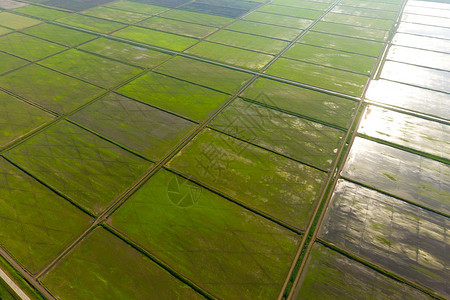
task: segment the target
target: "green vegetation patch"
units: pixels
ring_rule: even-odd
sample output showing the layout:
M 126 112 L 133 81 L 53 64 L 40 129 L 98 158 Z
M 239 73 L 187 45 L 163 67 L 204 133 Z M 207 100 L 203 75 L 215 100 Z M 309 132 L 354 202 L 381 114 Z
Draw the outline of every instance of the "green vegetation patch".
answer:
M 350 126 L 351 119 L 356 111 L 357 103 L 346 99 L 315 91 L 276 81 L 263 78 L 258 78 L 241 96 L 256 101 L 265 105 L 312 118 L 324 122 L 336 125 L 345 128 Z
M 158 6 L 141 3 L 133 1 L 113 1 L 103 6 L 106 7 L 137 13 L 151 15 L 159 14 L 165 11 L 169 10 L 169 8 Z
M 94 7 L 82 12 L 83 15 L 86 15 L 123 23 L 129 24 L 133 24 L 143 20 L 149 17 L 148 15 L 142 14 L 136 12 L 132 12 L 105 7 Z
M 10 290 L 9 286 L 1 279 L 0 280 L 0 299 L 5 300 L 16 300 L 16 298 L 15 294 L 11 291 Z
M 398 12 L 396 11 L 376 10 L 378 9 L 369 8 L 357 7 L 359 8 L 349 6 L 339 5 L 338 5 L 330 12 L 358 16 L 369 17 L 394 20 L 397 16 Z
M 320 193 L 327 174 L 299 163 L 220 133 L 207 129 L 199 135 L 173 159 L 169 162 L 169 166 L 216 189 L 254 209 L 257 209 L 284 222 L 301 229 L 307 225 Z
M 195 12 L 181 10 L 173 9 L 169 11 L 162 14 L 163 17 L 181 21 L 185 21 L 207 26 L 221 27 L 233 21 L 233 19 L 225 17 L 206 14 Z
M 372 56 L 374 57 L 378 57 L 383 48 L 383 43 L 372 41 L 365 40 L 354 38 L 327 34 L 316 32 L 309 32 L 300 39 L 300 42 L 312 45 L 329 48 Z
M 49 121 L 53 119 L 53 117 L 45 112 L 23 102 L 5 93 L 0 92 L 0 134 L 0 147 L 1 147 Z
M 279 15 L 256 11 L 245 17 L 244 16 L 244 20 L 252 21 L 269 24 L 281 26 L 291 27 L 297 29 L 305 29 L 313 23 L 313 20 L 308 19 L 304 19 L 287 16 L 281 16 Z
M 296 44 L 287 51 L 284 55 L 285 57 L 326 66 L 367 75 L 370 74 L 377 60 L 376 58 L 330 49 L 302 44 Z
M 109 222 L 133 240 L 138 241 L 144 248 L 167 263 L 177 271 L 213 293 L 222 299 L 239 299 L 274 298 L 278 295 L 300 240 L 298 235 L 227 200 L 179 176 L 163 170 L 158 173 L 114 214 Z
M 7 52 L 26 59 L 34 61 L 52 55 L 65 49 L 65 47 L 49 42 L 30 36 L 17 32 L 0 37 L 0 50 Z
M 47 264 L 89 226 L 92 219 L 74 206 L 39 183 L 34 179 L 11 164 L 1 157 L 0 159 L 0 243 L 19 263 L 32 273 L 36 273 Z
M 431 298 L 417 290 L 381 274 L 380 273 L 341 254 L 319 244 L 315 244 L 309 258 L 301 281 L 298 286 L 298 292 L 295 299 L 309 299 L 313 300 L 330 299 L 407 299 L 411 300 L 422 299 L 431 299 Z
M 131 26 L 121 30 L 112 35 L 120 37 L 127 39 L 143 43 L 173 50 L 178 51 L 182 51 L 195 44 L 199 40 L 192 38 L 173 34 L 150 29 Z
M 357 38 L 367 39 L 377 41 L 384 42 L 388 37 L 389 31 L 385 30 L 374 29 L 343 24 L 319 21 L 311 30 L 329 34 L 334 34 Z M 330 35 L 325 38 L 332 38 Z
M 0 35 L 2 35 L 10 32 L 13 31 L 9 29 L 4 27 L 0 27 Z
M 22 66 L 28 63 L 28 62 L 24 60 L 8 54 L 1 52 L 0 53 L 0 62 L 1 60 L 0 69 L 0 74 L 13 70 Z
M 322 226 L 320 233 L 321 238 L 333 243 L 349 252 L 354 253 L 395 273 L 421 285 L 431 288 L 446 298 L 450 295 L 446 284 L 449 272 L 445 268 L 448 257 L 447 229 L 449 224 L 448 218 L 369 189 L 346 181 L 341 180 L 336 189 Z
M 42 281 L 56 297 L 66 299 L 95 299 L 102 298 L 106 295 L 115 299 L 204 299 L 190 288 L 132 247 L 105 230 L 100 228 L 95 230 L 77 246 L 70 254 L 65 257 L 48 273 L 44 275 Z
M 109 33 L 117 30 L 126 26 L 125 24 L 110 21 L 82 15 L 76 14 L 72 14 L 57 20 L 58 22 L 69 25 L 89 30 L 102 33 Z
M 323 12 L 322 11 L 306 9 L 294 7 L 283 6 L 271 4 L 270 4 L 258 9 L 259 12 L 263 12 L 281 15 L 285 16 L 289 16 L 298 18 L 311 19 L 316 19 L 320 16 L 321 16 Z
M 27 5 L 29 6 L 21 7 L 15 10 L 15 11 L 21 13 L 32 16 L 49 20 L 53 20 L 67 15 L 69 13 L 64 11 L 53 9 L 48 8 L 40 6 L 32 5 Z
M 326 89 L 357 97 L 361 96 L 363 90 L 369 78 L 368 76 L 348 72 L 302 62 L 284 58 L 280 58 L 269 68 L 267 73 L 284 78 Z
M 381 190 L 405 199 L 448 214 L 450 213 L 450 209 L 448 205 L 448 199 L 450 199 L 450 166 L 424 157 L 361 138 L 357 138 L 354 143 L 350 152 L 346 166 L 343 172 L 343 176 L 347 177 L 370 186 L 376 189 Z
M 265 65 L 271 61 L 274 57 L 271 55 L 264 54 L 224 45 L 208 42 L 205 41 L 200 43 L 192 48 L 186 51 L 187 53 L 195 55 L 201 57 L 229 64 L 236 66 L 253 70 L 261 70 Z
M 450 148 L 450 126 L 445 124 L 424 119 L 406 114 L 396 112 L 370 105 L 367 109 L 361 124 L 358 130 L 359 133 L 387 141 L 399 145 L 411 148 L 444 158 L 450 161 L 450 152 L 446 150 Z
M 125 95 L 138 100 L 163 109 L 186 117 L 193 120 L 199 121 L 203 121 L 224 102 L 229 96 L 225 94 L 203 87 L 162 75 L 154 73 L 147 73 L 119 89 L 118 92 Z
M 74 109 L 99 95 L 104 90 L 89 84 L 37 65 L 31 65 L 0 77 L 0 86 L 10 90 L 21 96 L 25 97 L 47 108 L 60 113 L 65 113 Z M 34 84 L 29 84 L 31 82 Z
M 288 45 L 288 41 L 282 41 L 277 39 L 273 39 L 255 35 L 237 32 L 226 30 L 221 30 L 208 38 L 207 40 L 219 43 L 237 47 L 266 53 L 274 55 L 278 54 L 282 50 Z
M 121 61 L 127 63 L 146 68 L 152 68 L 171 57 L 170 55 L 160 52 L 147 49 L 147 48 L 136 46 L 132 44 L 126 43 L 104 38 L 100 38 L 79 47 L 80 49 L 103 56 Z
M 278 5 L 282 5 L 286 6 L 302 8 L 311 9 L 322 10 L 326 10 L 330 5 L 329 3 L 334 2 L 331 0 L 322 1 L 318 2 L 312 1 L 307 1 L 287 0 L 276 0 L 271 3 Z
M 72 29 L 48 23 L 45 23 L 23 30 L 23 32 L 28 34 L 61 44 L 72 47 L 85 42 L 94 38 L 95 38 L 95 35 Z
M 355 16 L 342 14 L 332 13 L 328 13 L 322 20 L 324 21 L 344 24 L 356 26 L 366 27 L 376 29 L 386 30 L 390 30 L 390 29 L 393 24 L 393 20 L 388 20 L 375 18 L 371 18 L 359 16 Z
M 336 155 L 338 148 L 342 141 L 345 132 L 330 127 L 258 105 L 237 99 L 212 121 L 210 126 L 225 133 L 271 150 L 288 156 L 323 169 L 329 169 Z
M 147 105 L 143 104 L 115 94 L 110 94 L 95 102 L 71 117 L 71 119 L 88 128 L 102 135 L 144 155 L 154 160 L 160 160 L 165 154 L 179 143 L 196 125 L 191 122 Z
M 344 0 L 339 4 L 344 5 L 346 5 L 356 7 L 361 7 L 366 8 L 383 10 L 392 11 L 398 11 L 400 8 L 400 1 L 396 1 L 393 3 L 389 3 L 389 1 L 370 1 L 370 2 L 363 0 Z
M 74 49 L 70 49 L 70 50 L 43 60 L 40 64 L 73 76 L 107 88 L 111 88 L 126 80 L 138 74 L 142 70 L 128 65 Z
M 198 38 L 202 38 L 213 32 L 218 29 L 214 27 L 210 27 L 176 20 L 167 19 L 159 17 L 153 17 L 149 19 L 138 24 L 140 26 L 146 27 L 167 32 Z
M 250 21 L 240 20 L 236 22 L 227 27 L 227 29 L 240 32 L 252 34 L 289 41 L 294 39 L 299 33 L 300 35 L 301 30 L 290 28 L 273 25 L 254 22 Z
M 70 198 L 83 207 L 96 214 L 102 212 L 114 198 L 134 181 L 152 164 L 78 127 L 67 122 L 60 122 L 35 136 L 7 153 L 8 157 L 40 179 Z
M 35 25 L 41 23 L 42 21 L 35 19 L 7 12 L 1 12 L 0 10 L 0 25 L 13 29 L 21 29 Z
M 177 56 L 155 69 L 158 72 L 208 87 L 231 94 L 240 89 L 252 76 L 251 74 L 233 70 L 227 68 L 196 60 L 186 58 Z

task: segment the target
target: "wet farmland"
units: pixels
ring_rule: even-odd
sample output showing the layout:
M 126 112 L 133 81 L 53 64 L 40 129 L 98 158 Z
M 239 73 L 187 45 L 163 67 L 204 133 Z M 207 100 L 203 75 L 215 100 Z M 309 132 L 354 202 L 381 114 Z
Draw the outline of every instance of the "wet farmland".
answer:
M 448 241 L 450 185 L 450 89 L 450 5 L 442 2 L 387 0 L 257 0 L 249 1 L 227 0 L 0 0 L 0 268 L 15 283 L 15 287 L 0 278 L 0 299 L 14 299 L 20 291 L 32 299 L 442 299 L 450 297 Z

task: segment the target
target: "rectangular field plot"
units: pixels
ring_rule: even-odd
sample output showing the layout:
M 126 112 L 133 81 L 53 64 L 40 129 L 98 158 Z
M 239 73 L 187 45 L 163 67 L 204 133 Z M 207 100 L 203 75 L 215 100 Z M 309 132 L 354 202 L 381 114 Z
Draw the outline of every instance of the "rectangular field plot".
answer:
M 193 55 L 236 66 L 253 70 L 260 70 L 275 57 L 274 56 L 261 53 L 246 50 L 229 46 L 208 42 L 205 41 L 200 43 L 192 48 L 186 51 L 188 53 Z
M 224 92 L 232 94 L 237 91 L 252 77 L 250 74 L 233 70 L 208 63 L 203 62 L 178 56 L 172 59 L 155 69 L 155 71 L 200 85 Z
M 82 12 L 83 15 L 85 15 L 104 19 L 124 23 L 129 24 L 133 24 L 141 21 L 149 17 L 148 15 L 132 12 L 105 7 L 95 7 Z
M 395 45 L 390 47 L 389 52 L 386 58 L 387 60 L 391 60 L 399 62 L 412 64 L 424 67 L 433 68 L 448 71 L 450 71 L 450 53 L 441 53 L 427 50 L 417 49 Z M 448 51 L 450 52 L 450 47 Z M 449 43 L 450 46 L 450 40 Z
M 344 51 L 366 55 L 375 57 L 379 57 L 378 56 L 383 48 L 383 43 L 361 39 L 354 38 L 321 33 L 317 32 L 309 32 L 301 38 L 299 42 L 311 45 L 329 48 Z
M 333 13 L 338 13 L 346 15 L 350 15 L 366 17 L 370 17 L 384 19 L 394 20 L 397 16 L 398 12 L 396 11 L 377 10 L 372 8 L 354 7 L 342 5 L 338 5 L 330 11 Z
M 106 57 L 121 61 L 130 64 L 146 68 L 154 67 L 171 57 L 170 55 L 160 52 L 147 49 L 147 48 L 136 46 L 132 44 L 126 43 L 104 38 L 100 38 L 78 47 L 80 49 Z
M 0 62 L 1 60 L 0 69 L 0 74 L 2 74 L 10 71 L 20 67 L 28 63 L 28 62 L 24 60 L 14 56 L 1 52 L 0 53 Z
M 421 49 L 442 52 L 446 53 L 450 53 L 450 41 L 442 39 L 424 36 L 412 35 L 413 34 L 403 33 L 397 32 L 394 36 L 392 41 L 394 45 Z
M 350 124 L 351 119 L 356 111 L 357 103 L 350 100 L 311 90 L 302 88 L 272 80 L 261 78 L 253 83 L 242 95 L 243 97 L 263 104 L 267 106 L 315 119 L 319 121 L 339 126 L 346 129 Z
M 110 94 L 90 105 L 74 115 L 70 119 L 128 148 L 138 152 L 153 160 L 159 160 L 170 150 L 182 140 L 196 125 L 196 124 L 149 106 L 115 94 Z
M 78 11 L 84 10 L 92 7 L 110 2 L 114 1 L 112 0 L 46 0 L 44 3 L 45 5 L 65 9 L 67 10 Z
M 371 100 L 379 103 L 383 103 L 424 113 L 450 120 L 450 111 L 447 104 L 450 102 L 450 95 L 447 93 L 439 92 L 390 81 L 380 79 L 382 80 L 372 80 L 366 93 L 366 97 Z
M 355 184 L 341 180 L 337 187 L 320 232 L 320 237 L 337 245 L 348 251 L 366 259 L 370 262 L 378 264 L 390 271 L 430 288 L 445 298 L 450 296 L 450 289 L 446 283 L 450 273 L 448 269 L 448 227 L 450 222 L 446 217 L 393 198 Z
M 0 146 L 1 147 L 14 140 L 52 120 L 53 118 L 51 115 L 13 97 L 5 93 L 0 92 Z
M 308 164 L 324 169 L 330 168 L 336 154 L 345 132 L 317 123 L 261 106 L 244 101 L 240 99 L 237 99 L 217 116 L 212 122 L 210 126 L 222 132 L 301 161 Z
M 104 5 L 104 7 L 107 7 L 125 11 L 137 13 L 149 15 L 154 15 L 162 13 L 168 10 L 169 10 L 169 8 L 141 3 L 133 1 L 115 1 Z
M 175 270 L 211 292 L 220 299 L 255 299 L 259 297 L 271 299 L 278 295 L 301 238 L 292 232 L 225 199 L 179 176 L 164 170 L 158 173 L 107 221 L 120 231 L 168 264 Z
M 29 99 L 49 109 L 59 113 L 66 113 L 80 106 L 103 92 L 103 90 L 97 87 L 37 65 L 31 65 L 0 77 L 0 86 L 12 91 L 21 96 Z M 28 83 L 33 81 L 33 86 Z
M 321 10 L 325 10 L 330 6 L 333 1 L 331 0 L 322 1 L 318 2 L 319 1 L 308 1 L 288 0 L 274 0 L 272 3 L 276 5 L 286 6 L 293 7 L 310 9 Z
M 60 45 L 49 42 L 33 37 L 20 33 L 16 32 L 0 37 L 0 50 L 4 51 L 29 60 L 38 60 L 66 49 L 66 48 Z
M 291 80 L 322 88 L 348 95 L 359 97 L 362 93 L 365 86 L 369 78 L 368 76 L 330 68 L 328 67 L 311 64 L 284 58 L 280 58 L 268 69 L 267 73 L 271 75 L 277 76 Z
M 313 20 L 319 17 L 323 13 L 322 11 L 307 9 L 293 7 L 283 6 L 271 4 L 267 5 L 262 8 L 258 9 L 258 12 L 263 12 L 280 15 L 285 16 L 295 17 L 296 18 L 311 19 Z
M 342 174 L 346 177 L 370 186 L 374 188 L 391 194 L 435 210 L 449 214 L 448 199 L 450 199 L 450 166 L 424 157 L 394 148 L 361 138 L 356 138 Z
M 71 14 L 71 15 L 58 19 L 58 22 L 69 25 L 101 33 L 109 33 L 120 29 L 126 26 L 126 24 L 119 23 L 111 21 L 105 20 L 100 19 L 92 17 L 75 14 Z
M 278 53 L 288 45 L 288 42 L 254 35 L 226 30 L 222 30 L 207 38 L 207 40 L 223 44 L 256 51 L 274 55 Z
M 45 23 L 25 29 L 23 32 L 37 37 L 61 44 L 71 47 L 75 46 L 82 43 L 86 42 L 96 37 L 95 35 L 72 29 L 67 28 L 57 25 L 46 23 Z M 34 48 L 33 51 L 37 51 Z
M 375 9 L 391 11 L 397 11 L 400 9 L 400 5 L 401 1 L 376 1 L 354 0 L 344 0 L 339 4 L 343 5 L 357 7 Z
M 126 85 L 118 90 L 119 93 L 148 104 L 188 118 L 197 121 L 203 121 L 224 102 L 228 99 L 229 95 L 222 93 L 200 86 L 159 74 L 153 73 L 147 73 Z
M 35 25 L 41 23 L 42 21 L 35 19 L 7 12 L 1 12 L 0 10 L 0 25 L 12 29 L 21 29 Z
M 175 20 L 167 19 L 159 17 L 153 17 L 149 19 L 138 24 L 140 26 L 146 27 L 167 32 L 198 38 L 202 38 L 213 32 L 217 30 L 217 28 L 196 24 Z
M 200 13 L 195 12 L 173 9 L 167 12 L 166 12 L 161 15 L 162 17 L 176 20 L 194 23 L 207 26 L 222 27 L 234 20 L 231 18 L 224 17 L 206 14 Z
M 320 32 L 327 34 L 333 34 L 347 36 L 349 37 L 365 39 L 382 42 L 387 41 L 389 30 L 384 30 L 374 29 L 343 24 L 328 22 L 320 21 L 310 30 Z
M 289 41 L 294 39 L 297 35 L 301 33 L 301 30 L 273 25 L 254 22 L 242 20 L 240 20 L 225 28 L 225 29 L 251 34 Z
M 240 16 L 246 13 L 249 9 L 229 7 L 225 6 L 220 6 L 224 3 L 217 3 L 213 4 L 203 3 L 198 1 L 194 1 L 182 6 L 180 9 L 188 11 L 213 15 L 230 18 L 235 18 Z M 257 5 L 259 3 L 253 2 Z M 251 3 L 250 1 L 246 3 Z
M 31 173 L 94 214 L 99 214 L 106 208 L 116 195 L 123 191 L 128 186 L 152 164 L 70 123 L 63 121 L 45 130 L 7 153 L 7 157 Z
M 390 30 L 390 29 L 394 22 L 391 20 L 378 19 L 359 16 L 353 16 L 341 14 L 332 13 L 328 13 L 323 19 L 323 21 L 330 22 L 339 23 L 349 25 L 365 27 L 375 29 L 386 30 Z
M 187 37 L 159 31 L 155 30 L 137 27 L 132 26 L 119 31 L 113 34 L 115 36 L 143 43 L 177 51 L 182 51 L 195 44 L 198 40 L 194 38 Z
M 0 27 L 0 36 L 10 32 L 13 30 L 4 27 Z
M 313 300 L 330 299 L 386 299 L 431 300 L 432 298 L 413 288 L 381 274 L 374 270 L 337 252 L 319 244 L 315 244 L 309 258 L 300 282 L 294 299 L 309 299 Z
M 51 292 L 59 298 L 75 300 L 82 299 L 96 299 L 108 295 L 114 298 L 123 299 L 147 299 L 151 298 L 162 299 L 204 299 L 190 288 L 132 247 L 102 228 L 97 228 L 74 249 L 69 255 L 65 257 L 52 269 L 44 275 L 42 282 Z
M 270 152 L 220 133 L 207 129 L 199 135 L 171 161 L 167 165 L 187 175 L 195 178 L 201 182 L 216 189 L 254 209 L 259 210 L 273 217 L 302 230 L 308 222 L 326 178 L 326 174 L 317 170 Z
M 387 61 L 384 65 L 381 73 L 380 78 L 425 88 L 440 91 L 449 94 L 450 92 L 450 86 L 448 83 L 450 76 L 450 71 L 437 70 L 393 61 Z
M 14 11 L 28 15 L 32 16 L 49 20 L 53 20 L 67 15 L 69 13 L 68 12 L 44 7 L 35 5 L 27 5 L 29 6 L 22 7 L 14 10 Z
M 0 157 L 0 244 L 26 269 L 32 273 L 36 273 L 53 259 L 79 235 L 88 228 L 92 220 L 89 216 L 85 214 L 74 206 L 4 159 Z
M 289 58 L 307 62 L 322 65 L 356 73 L 368 75 L 370 74 L 376 62 L 376 58 L 330 49 L 302 44 L 296 44 L 287 51 L 283 56 Z
M 141 70 L 135 67 L 124 64 L 74 49 L 70 49 L 70 50 L 46 59 L 40 62 L 40 64 L 67 74 L 107 88 L 111 88 L 126 80 L 138 74 Z
M 399 113 L 374 106 L 369 106 L 366 111 L 357 133 L 366 135 L 390 142 L 444 158 L 450 161 L 450 133 L 450 126 L 405 114 Z
M 244 20 L 252 21 L 280 26 L 284 26 L 293 28 L 298 29 L 305 29 L 313 23 L 314 20 L 297 18 L 293 17 L 276 15 L 257 11 L 245 17 Z

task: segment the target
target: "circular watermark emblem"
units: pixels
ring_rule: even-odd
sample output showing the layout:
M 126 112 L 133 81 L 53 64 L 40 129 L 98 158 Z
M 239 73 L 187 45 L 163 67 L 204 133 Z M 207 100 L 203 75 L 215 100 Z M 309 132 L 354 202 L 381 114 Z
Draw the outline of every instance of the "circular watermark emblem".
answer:
M 175 205 L 179 207 L 187 208 L 193 206 L 199 199 L 203 191 L 202 188 L 193 183 L 186 179 L 176 176 L 171 179 L 168 183 L 167 188 L 167 194 L 170 201 Z

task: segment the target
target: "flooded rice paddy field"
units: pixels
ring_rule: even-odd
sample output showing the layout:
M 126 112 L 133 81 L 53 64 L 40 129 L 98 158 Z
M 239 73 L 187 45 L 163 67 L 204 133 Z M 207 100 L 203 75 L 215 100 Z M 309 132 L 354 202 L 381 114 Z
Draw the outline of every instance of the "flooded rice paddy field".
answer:
M 449 287 L 450 111 L 450 5 L 444 2 L 387 0 L 245 0 L 0 0 L 0 266 L 31 299 L 443 299 L 450 297 Z M 0 278 L 0 299 L 14 299 L 16 292 Z

